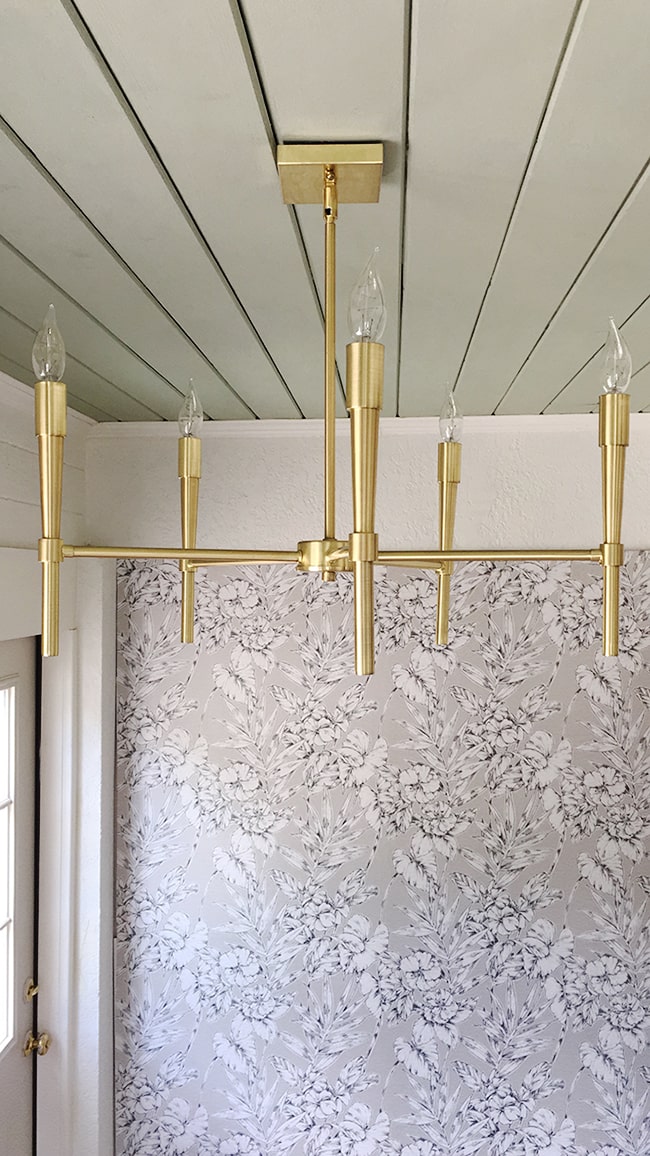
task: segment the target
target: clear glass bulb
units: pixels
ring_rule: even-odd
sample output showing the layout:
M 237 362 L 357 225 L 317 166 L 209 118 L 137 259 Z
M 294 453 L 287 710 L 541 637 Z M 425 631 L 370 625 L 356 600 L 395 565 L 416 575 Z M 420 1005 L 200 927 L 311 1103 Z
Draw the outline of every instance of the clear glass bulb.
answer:
M 201 426 L 203 419 L 203 410 L 197 393 L 194 387 L 193 380 L 190 377 L 187 392 L 179 413 L 178 424 L 181 437 L 188 437 L 199 436 Z
M 36 335 L 32 350 L 32 363 L 35 374 L 38 380 L 62 381 L 65 368 L 65 346 L 60 332 L 57 326 L 54 306 L 50 303 L 41 328 Z
M 442 408 L 439 421 L 440 437 L 442 441 L 451 442 L 459 442 L 462 436 L 463 418 L 456 404 L 453 392 L 450 391 Z
M 608 338 L 605 347 L 605 354 L 602 375 L 602 389 L 604 393 L 618 393 L 625 392 L 628 388 L 632 372 L 632 360 L 628 347 L 620 334 L 612 317 L 610 317 Z
M 381 339 L 386 325 L 387 315 L 382 282 L 376 267 L 376 255 L 379 251 L 378 246 L 373 252 L 350 296 L 348 316 L 350 330 L 353 341 L 369 341 L 376 342 Z

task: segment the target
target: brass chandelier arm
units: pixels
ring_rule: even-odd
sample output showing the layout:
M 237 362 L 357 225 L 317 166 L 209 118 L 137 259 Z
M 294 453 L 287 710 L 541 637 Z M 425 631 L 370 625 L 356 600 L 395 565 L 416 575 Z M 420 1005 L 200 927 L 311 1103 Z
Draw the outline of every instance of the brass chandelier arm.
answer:
M 186 549 L 174 547 L 168 548 L 96 546 L 78 546 L 63 544 L 62 549 L 62 558 L 129 559 L 135 560 L 150 559 L 166 559 L 183 561 L 197 568 L 212 565 L 247 564 L 297 564 L 300 556 L 298 551 L 227 549 Z
M 552 549 L 546 550 L 524 549 L 494 550 L 443 550 L 421 551 L 378 551 L 376 562 L 380 565 L 439 569 L 447 563 L 475 561 L 490 562 L 504 561 L 508 562 L 561 561 L 582 561 L 603 564 L 603 551 L 601 547 L 593 549 Z

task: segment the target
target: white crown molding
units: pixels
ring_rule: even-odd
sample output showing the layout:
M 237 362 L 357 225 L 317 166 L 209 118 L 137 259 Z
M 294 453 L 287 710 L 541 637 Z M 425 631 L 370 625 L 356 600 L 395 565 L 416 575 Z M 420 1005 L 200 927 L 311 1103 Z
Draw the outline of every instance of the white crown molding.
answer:
M 566 433 L 589 434 L 597 429 L 597 415 L 593 414 L 522 415 L 474 416 L 464 419 L 464 435 L 534 433 L 543 435 Z M 201 436 L 204 440 L 322 438 L 323 424 L 320 419 L 288 419 L 278 420 L 208 421 L 201 427 Z M 121 423 L 95 423 L 88 435 L 90 440 L 128 439 L 133 438 L 178 439 L 178 428 L 175 422 L 125 422 Z M 431 417 L 390 418 L 381 418 L 381 431 L 384 436 L 394 437 L 424 435 L 438 441 L 438 419 Z M 633 427 L 650 430 L 650 414 L 637 413 L 630 415 Z M 349 419 L 336 419 L 337 434 L 349 436 Z

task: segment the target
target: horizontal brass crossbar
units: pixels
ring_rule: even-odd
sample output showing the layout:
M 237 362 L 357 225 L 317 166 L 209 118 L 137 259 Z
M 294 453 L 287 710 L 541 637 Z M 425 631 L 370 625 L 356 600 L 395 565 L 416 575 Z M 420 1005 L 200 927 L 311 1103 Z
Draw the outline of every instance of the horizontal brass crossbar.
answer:
M 62 550 L 63 558 L 134 559 L 169 559 L 188 562 L 197 566 L 239 564 L 297 564 L 300 558 L 300 551 L 229 549 L 201 549 L 95 546 L 75 546 L 64 544 Z M 603 564 L 603 551 L 601 547 L 593 549 L 520 549 L 484 550 L 378 551 L 376 562 L 380 565 L 425 568 L 430 567 L 437 568 L 448 562 L 481 561 L 531 562 L 536 561 L 583 561 Z

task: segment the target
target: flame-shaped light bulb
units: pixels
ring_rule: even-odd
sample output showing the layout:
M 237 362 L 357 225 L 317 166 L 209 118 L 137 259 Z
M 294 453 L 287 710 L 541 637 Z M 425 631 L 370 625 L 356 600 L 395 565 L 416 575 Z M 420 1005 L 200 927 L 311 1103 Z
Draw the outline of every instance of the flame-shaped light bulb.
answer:
M 32 350 L 32 363 L 35 374 L 38 380 L 62 381 L 65 368 L 65 346 L 60 332 L 57 326 L 54 306 L 50 303 L 41 328 L 36 336 Z
M 386 326 L 387 314 L 382 283 L 376 267 L 376 255 L 379 251 L 378 246 L 373 252 L 351 294 L 348 315 L 350 331 L 353 341 L 379 342 Z
M 193 380 L 190 377 L 187 392 L 179 413 L 178 424 L 181 437 L 199 437 L 203 416 L 203 410 L 197 393 L 194 387 Z
M 602 377 L 602 388 L 604 393 L 621 393 L 627 390 L 632 375 L 632 361 L 630 352 L 612 317 L 610 317 L 608 338 L 605 347 L 605 354 Z
M 460 442 L 462 434 L 463 418 L 456 404 L 453 392 L 450 391 L 443 405 L 440 416 L 439 423 L 440 437 L 442 441 L 449 442 Z

